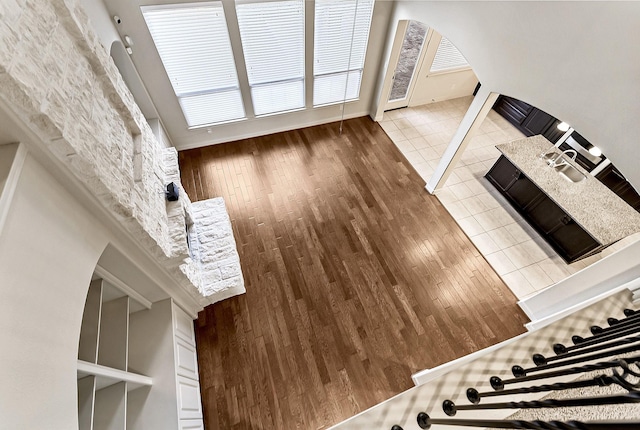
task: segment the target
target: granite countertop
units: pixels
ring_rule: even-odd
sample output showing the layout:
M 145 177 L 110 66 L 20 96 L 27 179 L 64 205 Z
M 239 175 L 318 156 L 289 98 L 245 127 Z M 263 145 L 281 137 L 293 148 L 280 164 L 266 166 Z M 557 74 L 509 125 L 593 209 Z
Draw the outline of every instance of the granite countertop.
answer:
M 627 236 L 640 231 L 640 214 L 598 180 L 575 163 L 568 156 L 564 157 L 570 164 L 586 175 L 586 179 L 576 183 L 568 181 L 547 165 L 545 161 L 539 158 L 540 154 L 553 150 L 560 153 L 561 151 L 545 138 L 540 135 L 517 140 L 504 144 L 495 147 L 544 192 L 582 227 L 604 246 L 609 245 Z

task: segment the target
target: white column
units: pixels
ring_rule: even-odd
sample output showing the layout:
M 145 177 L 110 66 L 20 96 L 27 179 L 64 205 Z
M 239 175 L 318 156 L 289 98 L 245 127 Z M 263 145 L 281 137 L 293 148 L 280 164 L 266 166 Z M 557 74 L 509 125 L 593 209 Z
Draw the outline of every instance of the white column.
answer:
M 479 127 L 498 97 L 498 93 L 493 93 L 481 86 L 452 139 L 440 160 L 438 165 L 428 182 L 425 188 L 429 193 L 433 194 L 443 187 L 462 154 L 475 134 L 476 129 Z

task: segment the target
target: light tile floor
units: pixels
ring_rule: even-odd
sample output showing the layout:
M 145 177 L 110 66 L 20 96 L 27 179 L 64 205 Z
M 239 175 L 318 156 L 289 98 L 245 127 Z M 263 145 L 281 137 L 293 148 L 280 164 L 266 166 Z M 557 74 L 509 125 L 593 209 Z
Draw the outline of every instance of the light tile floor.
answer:
M 501 155 L 495 146 L 525 136 L 493 110 L 487 117 L 472 140 L 443 188 L 436 195 L 445 207 L 502 279 L 520 300 L 560 281 L 637 239 L 638 234 L 622 240 L 598 254 L 568 265 L 552 249 L 494 188 L 483 176 Z M 471 96 L 431 104 L 385 112 L 381 126 L 423 179 L 428 181 L 470 104 Z

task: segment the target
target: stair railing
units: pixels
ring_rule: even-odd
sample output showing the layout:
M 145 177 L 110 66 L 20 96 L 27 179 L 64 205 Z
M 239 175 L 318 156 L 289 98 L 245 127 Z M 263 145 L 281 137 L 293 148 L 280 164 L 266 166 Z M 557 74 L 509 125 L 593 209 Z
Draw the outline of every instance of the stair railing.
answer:
M 625 308 L 623 319 L 607 318 L 608 327 L 592 326 L 590 330 L 593 336 L 585 338 L 572 336 L 573 346 L 568 347 L 559 343 L 552 345 L 556 356 L 546 357 L 541 354 L 533 354 L 534 366 L 527 368 L 517 365 L 512 367 L 513 379 L 503 379 L 492 375 L 489 382 L 494 391 L 480 392 L 474 388 L 467 388 L 466 395 L 469 404 L 458 405 L 450 400 L 444 400 L 442 407 L 447 417 L 455 417 L 458 411 L 476 411 L 502 409 L 547 409 L 565 407 L 640 404 L 640 355 L 628 355 L 640 351 L 640 312 Z M 640 421 L 566 421 L 516 420 L 432 418 L 425 412 L 420 412 L 417 417 L 418 428 L 428 429 L 438 425 L 512 429 L 613 430 L 640 429 Z M 481 399 L 522 394 L 552 392 L 589 387 L 606 387 L 613 385 L 621 386 L 628 393 L 596 396 L 538 400 L 483 403 Z M 567 382 L 551 382 L 546 384 L 506 389 L 507 385 L 575 375 L 599 370 L 604 371 L 592 378 Z M 405 430 L 398 425 L 394 425 L 390 430 Z M 596 361 L 609 357 L 614 359 L 606 361 Z

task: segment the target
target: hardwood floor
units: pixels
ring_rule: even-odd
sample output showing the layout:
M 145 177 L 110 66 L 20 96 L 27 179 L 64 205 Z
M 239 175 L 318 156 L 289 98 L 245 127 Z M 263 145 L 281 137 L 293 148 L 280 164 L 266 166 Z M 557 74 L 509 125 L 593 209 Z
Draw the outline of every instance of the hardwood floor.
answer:
M 516 305 L 514 297 L 436 198 L 424 191 L 424 183 L 378 125 L 367 117 L 346 121 L 341 136 L 336 123 L 179 153 L 183 185 L 194 201 L 223 195 L 230 213 L 248 293 L 207 307 L 197 320 L 197 344 L 206 429 L 323 429 L 337 423 L 412 386 L 411 373 L 432 367 L 524 332 L 526 318 Z

